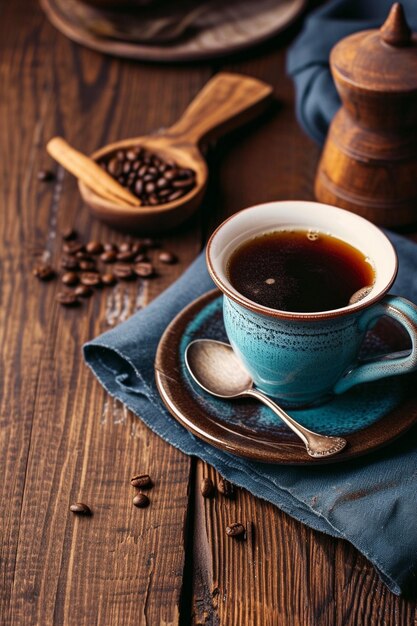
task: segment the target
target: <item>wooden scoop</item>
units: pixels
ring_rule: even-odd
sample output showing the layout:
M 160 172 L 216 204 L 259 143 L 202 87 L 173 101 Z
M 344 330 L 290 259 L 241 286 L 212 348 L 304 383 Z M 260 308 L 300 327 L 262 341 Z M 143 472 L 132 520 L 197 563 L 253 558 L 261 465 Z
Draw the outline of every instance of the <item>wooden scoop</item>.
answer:
M 214 138 L 248 121 L 260 113 L 272 97 L 272 87 L 254 78 L 230 73 L 219 73 L 208 82 L 188 107 L 182 116 L 173 126 L 156 134 L 122 140 L 108 145 L 93 153 L 92 159 L 97 160 L 118 150 L 140 145 L 168 160 L 175 160 L 181 167 L 193 169 L 196 173 L 196 185 L 190 192 L 177 200 L 162 205 L 134 207 L 127 202 L 110 200 L 103 197 L 84 182 L 79 179 L 79 189 L 84 200 L 98 218 L 121 230 L 148 232 L 161 232 L 177 225 L 189 217 L 200 205 L 207 184 L 208 172 L 207 164 L 200 151 L 199 145 L 202 140 Z

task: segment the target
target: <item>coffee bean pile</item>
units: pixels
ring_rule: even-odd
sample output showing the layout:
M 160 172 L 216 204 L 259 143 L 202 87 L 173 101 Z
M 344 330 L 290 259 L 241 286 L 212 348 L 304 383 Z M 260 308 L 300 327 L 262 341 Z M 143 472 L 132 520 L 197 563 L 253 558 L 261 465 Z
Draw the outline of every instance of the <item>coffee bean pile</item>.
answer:
M 196 186 L 196 172 L 192 169 L 180 167 L 175 161 L 164 160 L 162 157 L 148 151 L 142 147 L 138 146 L 123 150 L 121 149 L 115 153 L 98 161 L 102 168 L 122 185 L 127 188 L 141 200 L 143 206 L 156 206 L 177 200 L 191 191 Z
M 83 299 L 91 297 L 97 288 L 112 286 L 119 281 L 132 281 L 138 278 L 149 279 L 156 277 L 157 273 L 150 257 L 162 264 L 171 265 L 176 263 L 178 259 L 172 252 L 159 249 L 159 243 L 149 238 L 139 240 L 133 243 L 123 243 L 119 245 L 110 242 L 104 243 L 97 241 L 91 241 L 84 244 L 73 229 L 69 229 L 62 233 L 63 242 L 59 273 L 50 264 L 40 264 L 34 268 L 33 273 L 39 280 L 49 281 L 59 276 L 61 283 L 67 288 L 57 294 L 56 299 L 63 307 L 79 307 Z

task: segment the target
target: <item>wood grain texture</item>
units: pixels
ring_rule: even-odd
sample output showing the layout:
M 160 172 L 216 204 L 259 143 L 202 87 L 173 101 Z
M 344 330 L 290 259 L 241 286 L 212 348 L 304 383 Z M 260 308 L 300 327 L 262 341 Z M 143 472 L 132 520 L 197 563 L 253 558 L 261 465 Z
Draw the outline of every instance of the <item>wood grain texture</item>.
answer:
M 95 296 L 78 311 L 60 309 L 53 299 L 59 284 L 38 284 L 30 270 L 39 258 L 57 260 L 60 244 L 58 231 L 74 224 L 85 238 L 122 241 L 123 237 L 93 220 L 82 204 L 74 180 L 58 168 L 55 183 L 39 183 L 35 177 L 40 167 L 54 167 L 44 150 L 46 140 L 58 133 L 88 154 L 102 144 L 171 125 L 218 66 L 153 67 L 108 59 L 72 44 L 47 24 L 35 1 L 17 0 L 0 6 L 0 118 L 2 122 L 0 141 L 1 354 L 0 439 L 0 626 L 41 625 L 112 625 L 206 624 L 230 626 L 286 625 L 291 626 L 407 626 L 417 622 L 416 603 L 392 596 L 378 579 L 374 569 L 349 544 L 314 532 L 243 490 L 231 502 L 221 496 L 203 501 L 197 489 L 200 476 L 215 473 L 201 462 L 195 464 L 154 435 L 118 403 L 110 399 L 81 361 L 81 343 L 125 319 L 174 280 L 196 255 L 206 234 L 224 217 L 245 206 L 272 199 L 311 198 L 318 151 L 302 134 L 294 120 L 292 88 L 284 72 L 284 50 L 274 42 L 245 60 L 224 66 L 226 70 L 247 73 L 274 84 L 281 108 L 221 142 L 216 151 L 208 150 L 211 174 L 204 210 L 178 233 L 171 232 L 162 241 L 182 259 L 178 265 L 160 268 L 161 278 L 146 283 L 123 284 Z M 148 510 L 136 510 L 131 504 L 130 474 L 148 470 L 155 482 Z M 239 519 L 251 524 L 246 542 L 237 545 L 224 535 L 224 524 Z M 74 517 L 67 509 L 73 500 L 83 500 L 93 508 L 92 519 Z
M 182 259 L 178 266 L 158 268 L 161 277 L 147 283 L 121 284 L 113 290 L 104 290 L 77 310 L 64 310 L 53 301 L 59 283 L 40 284 L 30 273 L 37 258 L 56 260 L 61 245 L 59 233 L 64 226 L 75 226 L 85 238 L 119 241 L 123 238 L 92 220 L 80 201 L 75 181 L 60 169 L 55 183 L 39 183 L 35 175 L 42 166 L 54 167 L 43 149 L 49 137 L 60 133 L 87 152 L 108 141 L 172 123 L 208 77 L 208 70 L 195 68 L 185 74 L 174 68 L 158 73 L 126 63 L 110 62 L 67 41 L 46 22 L 35 3 L 16 2 L 3 9 L 0 39 L 2 43 L 1 75 L 3 88 L 0 104 L 4 130 L 1 135 L 1 221 L 2 277 L 1 338 L 3 366 L 1 404 L 1 553 L 0 624 L 178 624 L 185 554 L 184 529 L 187 515 L 190 460 L 151 433 L 140 421 L 108 397 L 82 362 L 81 346 L 84 341 L 124 319 L 166 287 L 196 255 L 201 246 L 197 219 L 179 238 L 167 237 L 163 242 Z M 149 508 L 141 511 L 132 506 L 131 474 L 147 470 L 155 481 Z M 68 511 L 70 502 L 83 499 L 93 508 L 93 518 L 78 518 Z

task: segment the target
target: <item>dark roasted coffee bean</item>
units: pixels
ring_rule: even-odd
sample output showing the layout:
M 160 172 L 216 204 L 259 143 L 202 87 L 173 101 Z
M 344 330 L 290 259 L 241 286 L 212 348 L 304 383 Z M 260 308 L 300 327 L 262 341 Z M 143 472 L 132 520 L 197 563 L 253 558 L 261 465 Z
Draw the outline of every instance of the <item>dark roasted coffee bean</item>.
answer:
M 128 262 L 133 260 L 135 256 L 135 252 L 131 249 L 127 251 L 120 251 L 116 256 L 118 261 L 124 262 Z
M 127 280 L 131 279 L 135 277 L 135 274 L 131 266 L 125 263 L 116 263 L 113 268 L 113 272 L 116 277 L 120 279 Z
M 123 187 L 125 184 L 126 180 L 125 176 L 119 176 L 118 178 L 117 176 L 117 180 Z
M 134 254 L 138 254 L 144 252 L 145 250 L 145 246 L 140 242 L 136 242 L 132 244 L 131 249 Z
M 123 242 L 119 247 L 119 251 L 123 252 L 130 251 L 131 249 L 131 244 L 127 242 Z
M 145 248 L 159 248 L 160 246 L 160 242 L 151 238 L 143 238 L 141 241 L 141 242 Z
M 184 195 L 186 190 L 181 189 L 177 189 L 177 190 L 173 192 L 168 196 L 167 195 L 167 200 L 170 202 L 174 201 L 178 199 Z
M 187 168 L 181 168 L 178 173 L 180 178 L 195 178 L 196 173 L 195 172 L 194 170 Z
M 228 536 L 235 537 L 242 537 L 245 533 L 245 527 L 240 522 L 236 522 L 231 524 L 226 527 L 226 533 Z
M 108 251 L 103 252 L 100 256 L 101 261 L 104 263 L 112 263 L 116 260 L 117 254 L 116 252 L 112 250 L 108 250 Z
M 125 154 L 127 160 L 130 161 L 135 161 L 137 157 L 137 154 L 135 150 L 131 149 L 129 150 L 127 150 Z
M 117 158 L 112 158 L 108 163 L 107 167 L 108 171 L 112 176 L 117 177 L 122 173 L 122 165 L 121 161 Z
M 137 172 L 137 171 L 140 167 L 141 166 L 141 162 L 139 160 L 135 160 L 132 164 L 132 170 L 133 172 Z
M 117 248 L 116 244 L 112 243 L 106 243 L 104 244 L 103 245 L 104 251 L 109 252 L 107 251 L 112 251 L 116 252 L 118 248 Z
M 103 250 L 103 246 L 101 242 L 95 241 L 92 241 L 88 242 L 85 248 L 86 248 L 86 252 L 89 254 L 95 255 L 100 254 Z
M 152 182 L 156 180 L 156 176 L 152 174 L 146 174 L 143 178 L 143 180 L 145 183 Z
M 135 274 L 143 278 L 149 278 L 153 276 L 154 274 L 154 269 L 151 263 L 149 262 L 139 262 L 134 265 L 133 270 Z
M 101 275 L 101 280 L 103 284 L 103 285 L 110 286 L 114 285 L 115 284 L 117 280 L 115 275 L 112 273 L 105 273 Z
M 79 305 L 79 302 L 75 293 L 68 291 L 64 291 L 66 292 L 58 292 L 56 296 L 57 303 L 58 302 L 63 306 L 70 307 L 74 307 Z
M 92 515 L 92 512 L 89 506 L 81 502 L 76 502 L 78 503 L 72 504 L 70 506 L 70 511 L 77 514 L 82 515 Z
M 145 252 L 144 252 L 137 254 L 134 259 L 134 262 L 137 263 L 148 261 L 148 258 Z
M 162 177 L 156 181 L 156 185 L 158 189 L 162 189 L 166 188 L 169 184 L 168 180 L 166 178 Z
M 133 503 L 136 507 L 140 508 L 144 508 L 148 506 L 150 503 L 149 497 L 142 493 L 138 493 L 133 499 Z
M 171 181 L 177 178 L 178 176 L 178 169 L 174 168 L 167 171 L 164 176 L 169 181 Z
M 77 238 L 77 233 L 73 228 L 67 227 L 69 228 L 64 229 L 62 233 L 62 237 L 64 241 L 68 241 L 73 240 Z
M 81 250 L 75 254 L 76 259 L 79 261 L 93 261 L 93 257 L 89 254 L 88 254 L 84 251 Z
M 43 169 L 45 170 L 40 170 L 37 175 L 38 180 L 44 182 L 46 182 L 51 181 L 55 179 L 55 175 L 51 170 Z
M 92 260 L 82 260 L 79 262 L 79 266 L 80 270 L 89 272 L 93 271 L 97 271 L 96 265 L 94 261 Z
M 171 252 L 167 251 L 161 251 L 159 254 L 158 258 L 161 263 L 168 264 L 174 264 L 176 263 L 178 259 L 177 259 L 176 255 Z
M 118 150 L 115 155 L 117 160 L 123 161 L 125 158 L 125 152 L 122 150 Z
M 82 274 L 81 275 L 80 280 L 81 284 L 92 287 L 101 285 L 101 278 L 99 274 L 95 272 L 86 272 Z
M 67 272 L 62 275 L 61 280 L 63 284 L 70 286 L 76 285 L 79 281 L 79 278 L 77 273 L 73 272 Z
M 212 497 L 214 493 L 214 485 L 212 480 L 208 477 L 205 477 L 201 482 L 200 489 L 203 496 L 203 497 L 208 498 Z
M 33 270 L 33 275 L 37 277 L 40 280 L 44 281 L 48 281 L 52 279 L 56 276 L 56 273 L 54 269 L 48 264 L 43 264 L 36 266 Z
M 148 198 L 148 204 L 152 206 L 155 206 L 159 204 L 160 202 L 156 194 L 151 194 Z
M 61 268 L 63 269 L 75 271 L 79 268 L 79 264 L 77 259 L 76 258 L 72 256 L 67 256 L 69 257 L 62 257 L 61 260 Z
M 131 163 L 128 161 L 126 161 L 123 163 L 122 172 L 125 176 L 131 172 Z
M 148 166 L 147 165 L 143 165 L 139 168 L 138 172 L 138 176 L 141 178 L 143 178 L 146 174 L 148 170 Z
M 218 487 L 218 491 L 226 497 L 231 498 L 235 497 L 234 496 L 234 487 L 232 483 L 231 483 L 227 480 L 223 478 L 219 480 Z
M 84 246 L 81 242 L 77 241 L 67 241 L 63 246 L 63 252 L 70 255 L 75 255 L 76 253 L 84 250 Z
M 78 297 L 86 298 L 89 297 L 93 294 L 93 289 L 90 287 L 86 285 L 78 285 L 74 291 L 74 294 Z
M 164 199 L 168 196 L 173 193 L 171 188 L 167 188 L 159 190 L 158 191 L 158 195 L 160 199 Z
M 136 179 L 134 190 L 137 196 L 140 196 L 142 193 L 144 188 L 144 184 L 142 179 L 138 179 L 137 181 Z
M 130 481 L 132 486 L 136 488 L 151 488 L 153 485 L 152 481 L 149 475 L 147 474 L 140 474 L 142 475 L 137 475 L 133 477 L 132 477 Z
M 178 189 L 183 189 L 190 188 L 194 186 L 194 182 L 193 179 L 185 178 L 183 179 L 177 179 L 172 181 L 172 184 L 173 188 Z
M 155 167 L 154 166 L 150 166 L 148 169 L 148 174 L 156 176 L 158 173 L 158 169 Z
M 145 189 L 146 193 L 151 194 L 153 194 L 156 188 L 155 183 L 151 182 L 149 182 L 145 185 Z

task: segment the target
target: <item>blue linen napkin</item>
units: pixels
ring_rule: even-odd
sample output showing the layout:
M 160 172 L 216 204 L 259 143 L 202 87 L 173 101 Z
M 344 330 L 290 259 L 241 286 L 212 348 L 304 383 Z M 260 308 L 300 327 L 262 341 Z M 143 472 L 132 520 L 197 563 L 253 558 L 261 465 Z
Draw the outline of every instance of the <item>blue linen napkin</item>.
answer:
M 168 413 L 159 397 L 154 378 L 154 358 L 160 337 L 171 320 L 188 303 L 214 287 L 206 269 L 204 256 L 200 255 L 183 276 L 147 307 L 117 327 L 83 346 L 86 362 L 109 393 L 123 402 L 155 432 L 188 455 L 194 455 L 209 463 L 230 481 L 275 504 L 284 511 L 312 528 L 350 541 L 374 564 L 383 580 L 394 593 L 399 594 L 417 580 L 417 537 L 416 526 L 417 496 L 417 428 L 412 429 L 407 436 L 378 453 L 347 463 L 323 466 L 291 467 L 249 461 L 221 451 L 194 437 Z M 397 235 L 388 234 L 399 254 L 400 270 L 392 292 L 417 302 L 417 283 L 414 279 L 414 270 L 417 264 L 417 245 Z
M 357 31 L 380 27 L 385 20 L 394 0 L 332 0 L 310 14 L 305 21 L 302 32 L 289 50 L 287 58 L 287 70 L 295 82 L 296 94 L 296 109 L 298 120 L 306 132 L 321 145 L 324 141 L 329 124 L 340 106 L 340 101 L 330 72 L 329 55 L 332 48 L 339 40 Z M 402 0 L 407 20 L 413 31 L 417 31 L 417 3 L 413 0 Z

